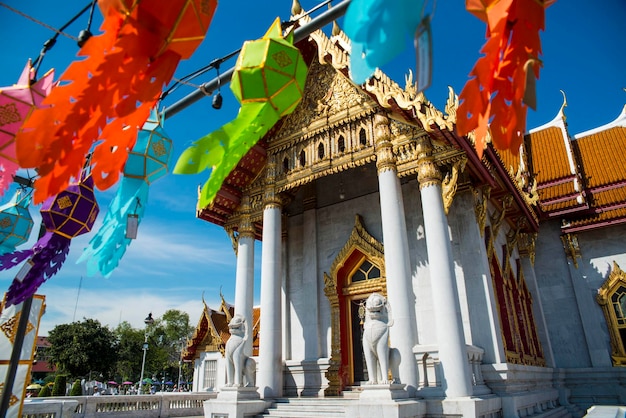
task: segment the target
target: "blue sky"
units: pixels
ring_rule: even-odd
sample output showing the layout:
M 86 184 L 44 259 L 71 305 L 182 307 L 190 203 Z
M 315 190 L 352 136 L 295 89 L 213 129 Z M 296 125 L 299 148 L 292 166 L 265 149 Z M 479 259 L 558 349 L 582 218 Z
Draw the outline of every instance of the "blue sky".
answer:
M 220 288 L 228 302 L 234 302 L 235 257 L 229 238 L 223 229 L 195 218 L 197 187 L 206 180 L 206 174 L 192 176 L 169 175 L 153 184 L 138 238 L 132 243 L 119 266 L 109 278 L 86 276 L 85 265 L 75 263 L 92 234 L 73 239 L 70 255 L 59 273 L 40 287 L 38 293 L 46 295 L 47 310 L 40 327 L 40 335 L 46 335 L 55 325 L 91 317 L 113 327 L 126 320 L 136 327 L 143 327 L 143 320 L 150 311 L 157 318 L 168 309 L 179 309 L 189 313 L 191 322 L 195 325 L 202 309 L 202 296 L 211 307 L 218 307 Z M 538 109 L 528 113 L 527 128 L 533 128 L 553 119 L 562 104 L 561 90 L 566 92 L 568 103 L 566 114 L 571 136 L 610 122 L 618 116 L 626 102 L 626 56 L 623 52 L 623 42 L 626 37 L 626 3 L 622 0 L 605 0 L 593 6 L 581 0 L 559 0 L 547 10 L 546 31 L 542 33 L 543 65 L 537 85 Z M 485 24 L 466 11 L 462 1 L 437 1 L 432 21 L 433 37 L 433 82 L 425 94 L 438 108 L 443 109 L 449 84 L 459 94 L 485 40 Z M 206 38 L 191 59 L 181 62 L 175 76 L 182 77 L 239 48 L 244 41 L 262 36 L 275 18 L 289 19 L 291 0 L 275 0 L 267 2 L 221 0 Z M 0 7 L 0 50 L 3 60 L 0 70 L 0 86 L 8 86 L 16 82 L 28 58 L 36 58 L 44 43 L 54 32 L 4 7 Z M 228 87 L 223 86 L 224 106 L 218 111 L 211 108 L 211 98 L 204 98 L 166 120 L 165 129 L 175 143 L 173 162 L 190 143 L 234 118 L 239 107 Z M 87 1 L 58 2 L 37 0 L 27 1 L 9 0 L 2 3 L 58 29 L 86 5 Z M 55 46 L 45 55 L 39 75 L 54 67 L 58 78 L 75 57 L 78 48 L 73 40 L 60 36 Z M 403 87 L 405 73 L 416 65 L 412 41 L 408 40 L 405 53 L 383 69 Z M 166 107 L 192 92 L 195 87 L 182 85 L 163 102 Z M 75 37 L 87 24 L 88 17 L 86 13 L 64 31 Z M 97 193 L 102 217 L 116 188 Z M 0 273 L 0 287 L 7 289 L 16 272 L 15 268 Z M 257 242 L 255 303 L 259 302 L 259 279 L 261 248 Z M 215 70 L 189 82 L 198 85 L 215 77 Z M 101 21 L 100 11 L 96 9 L 91 30 L 96 35 Z M 304 10 L 312 9 L 318 2 L 301 0 Z M 41 220 L 36 206 L 30 210 L 36 224 Z M 223 71 L 233 66 L 235 58 L 223 64 Z M 0 200 L 3 204 L 11 195 L 7 193 Z M 35 240 L 34 236 L 23 248 L 30 246 Z

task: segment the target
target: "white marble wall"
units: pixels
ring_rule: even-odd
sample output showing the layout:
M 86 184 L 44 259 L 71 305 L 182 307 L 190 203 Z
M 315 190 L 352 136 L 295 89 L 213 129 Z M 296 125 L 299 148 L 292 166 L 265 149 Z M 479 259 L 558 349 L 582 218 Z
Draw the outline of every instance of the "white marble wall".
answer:
M 560 226 L 558 222 L 542 222 L 536 245 L 535 273 L 549 333 L 554 354 L 556 367 L 591 367 L 591 361 L 583 330 L 582 323 L 566 257 L 560 237 Z M 598 325 L 603 326 L 604 318 Z
M 290 273 L 288 295 L 290 306 L 290 331 L 292 336 L 291 351 L 291 360 L 313 360 L 319 357 L 328 357 L 331 351 L 330 330 L 330 305 L 324 293 L 324 272 L 328 273 L 336 257 L 347 241 L 353 228 L 356 213 L 363 217 L 365 229 L 380 241 L 382 235 L 377 193 L 375 193 L 314 210 L 317 224 L 314 228 L 305 221 L 305 215 L 297 215 L 289 218 L 287 235 L 289 250 L 288 268 Z M 312 227 L 315 231 L 316 241 L 311 243 Z M 316 252 L 316 257 L 311 256 L 312 251 Z M 317 327 L 317 335 L 313 336 L 309 333 L 315 333 Z
M 608 278 L 614 261 L 618 263 L 622 269 L 626 268 L 626 226 L 622 225 L 592 231 L 576 233 L 581 254 L 577 259 L 577 269 L 571 259 L 567 259 L 560 238 L 560 224 L 556 221 L 542 223 L 537 248 L 537 259 L 535 265 L 535 270 L 547 321 L 557 367 L 611 367 L 609 333 L 602 311 L 596 300 L 597 291 Z

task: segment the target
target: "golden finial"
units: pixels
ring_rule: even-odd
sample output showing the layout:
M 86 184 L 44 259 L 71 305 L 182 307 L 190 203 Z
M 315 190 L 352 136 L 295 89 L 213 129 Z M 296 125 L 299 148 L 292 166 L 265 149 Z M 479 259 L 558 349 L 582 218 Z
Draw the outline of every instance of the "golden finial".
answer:
M 298 0 L 293 0 L 291 10 L 292 17 L 298 15 L 303 12 L 301 11 L 303 10 Z

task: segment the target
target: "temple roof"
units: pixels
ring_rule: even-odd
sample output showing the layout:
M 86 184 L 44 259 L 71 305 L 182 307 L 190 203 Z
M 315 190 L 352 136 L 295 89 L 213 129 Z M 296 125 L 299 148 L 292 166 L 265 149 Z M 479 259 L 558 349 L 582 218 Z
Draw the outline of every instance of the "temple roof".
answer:
M 565 115 L 562 109 L 554 120 L 529 132 L 525 142 L 528 154 L 532 157 L 530 171 L 537 180 L 539 196 L 539 206 L 542 217 L 549 218 L 560 217 L 563 224 L 562 229 L 565 233 L 611 225 L 626 222 L 626 106 L 613 122 L 576 135 L 572 138 L 568 133 Z
M 220 351 L 223 356 L 226 343 L 230 337 L 228 325 L 234 314 L 235 307 L 227 303 L 222 296 L 222 302 L 217 310 L 211 309 L 203 300 L 204 308 L 192 337 L 188 341 L 182 355 L 184 361 L 192 361 L 198 358 L 202 352 L 210 351 L 215 352 Z M 253 310 L 253 314 L 252 323 L 253 355 L 258 356 L 260 320 L 260 308 L 256 306 Z
M 572 139 L 568 132 L 564 109 L 566 102 L 552 121 L 529 131 L 518 153 L 498 150 L 489 143 L 480 159 L 472 146 L 472 133 L 466 137 L 457 136 L 455 127 L 458 99 L 451 88 L 443 113 L 435 108 L 422 93 L 417 92 L 410 73 L 403 88 L 379 70 L 364 85 L 355 85 L 349 78 L 350 40 L 335 24 L 331 37 L 319 29 L 297 44 L 315 79 L 306 81 L 305 96 L 294 112 L 280 120 L 273 129 L 250 150 L 225 180 L 214 201 L 209 206 L 197 209 L 197 217 L 224 227 L 231 234 L 238 229 L 243 192 L 257 192 L 249 198 L 256 203 L 257 212 L 249 215 L 257 240 L 262 238 L 262 216 L 258 210 L 262 195 L 261 179 L 269 154 L 288 156 L 277 161 L 276 192 L 293 196 L 303 184 L 376 160 L 373 144 L 354 147 L 349 150 L 323 149 L 322 156 L 312 158 L 307 164 L 292 162 L 297 156 L 294 144 L 309 141 L 321 132 L 337 129 L 365 115 L 388 112 L 392 127 L 402 134 L 402 130 L 412 131 L 413 138 L 426 133 L 437 150 L 437 163 L 446 169 L 465 157 L 466 163 L 461 181 L 475 189 L 488 185 L 490 201 L 496 210 L 502 210 L 510 226 L 524 232 L 537 232 L 540 219 L 560 218 L 564 223 L 564 231 L 592 228 L 626 221 L 625 154 L 625 113 L 612 123 L 577 135 Z M 397 163 L 399 177 L 414 175 L 416 155 L 407 152 Z M 307 24 L 307 16 L 297 17 L 299 24 Z M 411 145 L 403 143 L 396 146 L 409 150 Z M 310 145 L 307 156 L 316 152 Z

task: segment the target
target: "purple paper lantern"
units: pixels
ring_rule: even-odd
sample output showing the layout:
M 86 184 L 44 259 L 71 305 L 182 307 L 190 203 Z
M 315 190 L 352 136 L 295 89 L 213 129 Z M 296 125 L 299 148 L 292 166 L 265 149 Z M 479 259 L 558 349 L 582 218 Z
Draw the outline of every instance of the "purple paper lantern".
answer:
M 93 179 L 90 174 L 84 181 L 76 184 L 72 184 L 66 189 L 55 196 L 49 198 L 42 204 L 41 211 L 42 220 L 48 231 L 58 234 L 69 239 L 85 233 L 90 232 L 93 226 L 99 212 L 99 208 L 94 195 L 94 184 Z
M 41 284 L 57 273 L 66 259 L 70 248 L 71 239 L 91 230 L 98 214 L 99 210 L 95 197 L 93 180 L 90 174 L 82 177 L 80 182 L 72 184 L 66 189 L 55 196 L 49 198 L 42 204 L 41 213 L 42 219 L 47 231 L 35 244 L 31 249 L 13 252 L 8 254 L 0 255 L 0 270 L 5 270 L 15 266 L 25 261 L 24 265 L 10 285 L 6 297 L 6 307 L 20 303 L 30 296 L 34 294 Z

